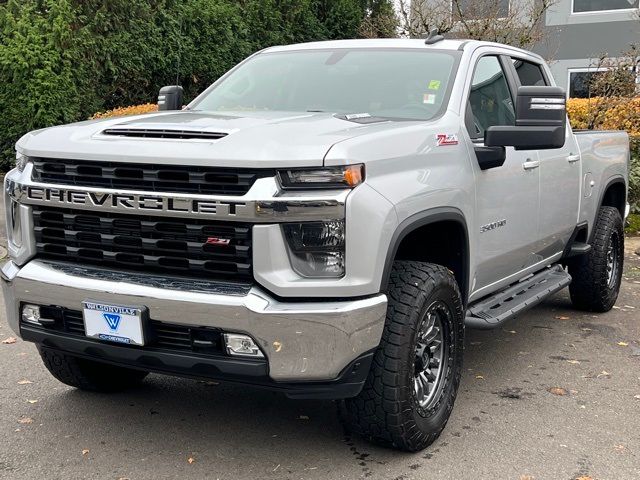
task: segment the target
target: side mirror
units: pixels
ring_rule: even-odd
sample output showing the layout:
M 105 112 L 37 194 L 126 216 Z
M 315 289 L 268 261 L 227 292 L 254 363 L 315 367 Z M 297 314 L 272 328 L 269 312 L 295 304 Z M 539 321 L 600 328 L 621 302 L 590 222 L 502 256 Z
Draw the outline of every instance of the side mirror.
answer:
M 564 146 L 566 133 L 566 99 L 565 92 L 561 87 L 538 86 L 527 86 L 518 88 L 516 103 L 516 119 L 515 126 L 497 126 L 489 127 L 485 133 L 485 147 L 512 146 L 517 150 L 548 149 L 560 148 Z
M 183 88 L 180 86 L 165 86 L 160 89 L 158 99 L 158 108 L 160 111 L 169 110 L 181 110 L 183 105 Z

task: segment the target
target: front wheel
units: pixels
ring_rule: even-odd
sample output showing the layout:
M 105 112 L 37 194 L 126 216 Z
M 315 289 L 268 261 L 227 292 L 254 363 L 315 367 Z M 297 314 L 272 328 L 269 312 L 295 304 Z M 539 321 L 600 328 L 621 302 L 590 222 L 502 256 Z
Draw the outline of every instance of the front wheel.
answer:
M 454 276 L 442 266 L 420 262 L 396 261 L 392 270 L 388 295 L 389 301 L 385 325 L 381 342 L 375 354 L 371 369 L 362 391 L 357 397 L 345 400 L 345 418 L 351 430 L 370 440 L 407 451 L 418 451 L 430 445 L 442 432 L 451 413 L 461 377 L 464 333 L 464 317 L 461 296 Z
M 619 212 L 615 207 L 600 207 L 592 235 L 591 252 L 572 259 L 568 262 L 569 272 L 572 277 L 572 282 L 569 287 L 571 300 L 574 307 L 584 310 L 598 312 L 605 312 L 611 310 L 617 299 L 622 279 L 624 256 L 624 234 L 622 218 Z
M 78 389 L 97 392 L 114 392 L 121 391 L 139 384 L 149 374 L 146 372 L 102 363 L 74 356 L 55 350 L 39 346 L 38 349 L 45 366 L 54 377 L 61 382 Z

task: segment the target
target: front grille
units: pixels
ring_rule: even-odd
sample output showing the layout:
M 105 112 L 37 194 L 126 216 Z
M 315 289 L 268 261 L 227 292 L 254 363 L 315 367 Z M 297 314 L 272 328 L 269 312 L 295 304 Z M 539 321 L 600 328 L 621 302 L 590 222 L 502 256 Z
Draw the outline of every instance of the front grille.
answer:
M 145 347 L 171 351 L 179 351 L 206 354 L 213 354 L 224 355 L 224 349 L 221 330 L 204 327 L 193 327 L 156 321 L 151 319 L 146 330 L 147 335 Z M 40 311 L 45 324 L 44 329 L 67 333 L 76 336 L 85 336 L 85 327 L 82 312 L 57 306 L 41 306 Z M 28 324 L 33 328 L 33 324 Z
M 274 170 L 226 168 L 195 166 L 165 165 L 107 162 L 96 162 L 76 160 L 34 158 L 33 163 L 33 179 L 41 182 L 84 187 L 98 187 L 114 189 L 127 189 L 161 192 L 240 196 L 246 194 L 257 179 L 276 175 Z
M 93 264 L 125 270 L 136 270 L 202 278 L 250 282 L 252 277 L 251 252 L 251 225 L 243 223 L 152 217 L 53 208 L 33 207 L 33 216 L 37 257 L 42 258 L 68 261 L 78 264 Z

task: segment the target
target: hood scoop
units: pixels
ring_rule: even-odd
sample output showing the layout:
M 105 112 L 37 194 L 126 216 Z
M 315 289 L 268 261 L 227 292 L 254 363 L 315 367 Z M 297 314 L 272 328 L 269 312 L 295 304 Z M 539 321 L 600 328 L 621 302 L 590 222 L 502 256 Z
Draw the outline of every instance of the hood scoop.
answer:
M 101 133 L 105 135 L 136 138 L 174 139 L 185 140 L 220 140 L 229 134 L 222 132 L 213 132 L 192 130 L 172 129 L 130 128 L 108 128 Z

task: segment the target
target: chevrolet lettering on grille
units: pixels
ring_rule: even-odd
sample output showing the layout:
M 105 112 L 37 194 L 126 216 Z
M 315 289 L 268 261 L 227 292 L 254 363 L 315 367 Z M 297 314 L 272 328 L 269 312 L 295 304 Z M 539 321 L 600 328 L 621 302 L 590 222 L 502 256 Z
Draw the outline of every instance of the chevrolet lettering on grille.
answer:
M 89 206 L 127 211 L 137 211 L 182 213 L 188 213 L 219 216 L 232 216 L 240 213 L 247 208 L 247 204 L 242 202 L 231 202 L 193 198 L 160 196 L 145 194 L 99 192 L 32 186 L 27 186 L 25 194 L 27 199 L 38 203 L 64 205 L 70 207 Z

